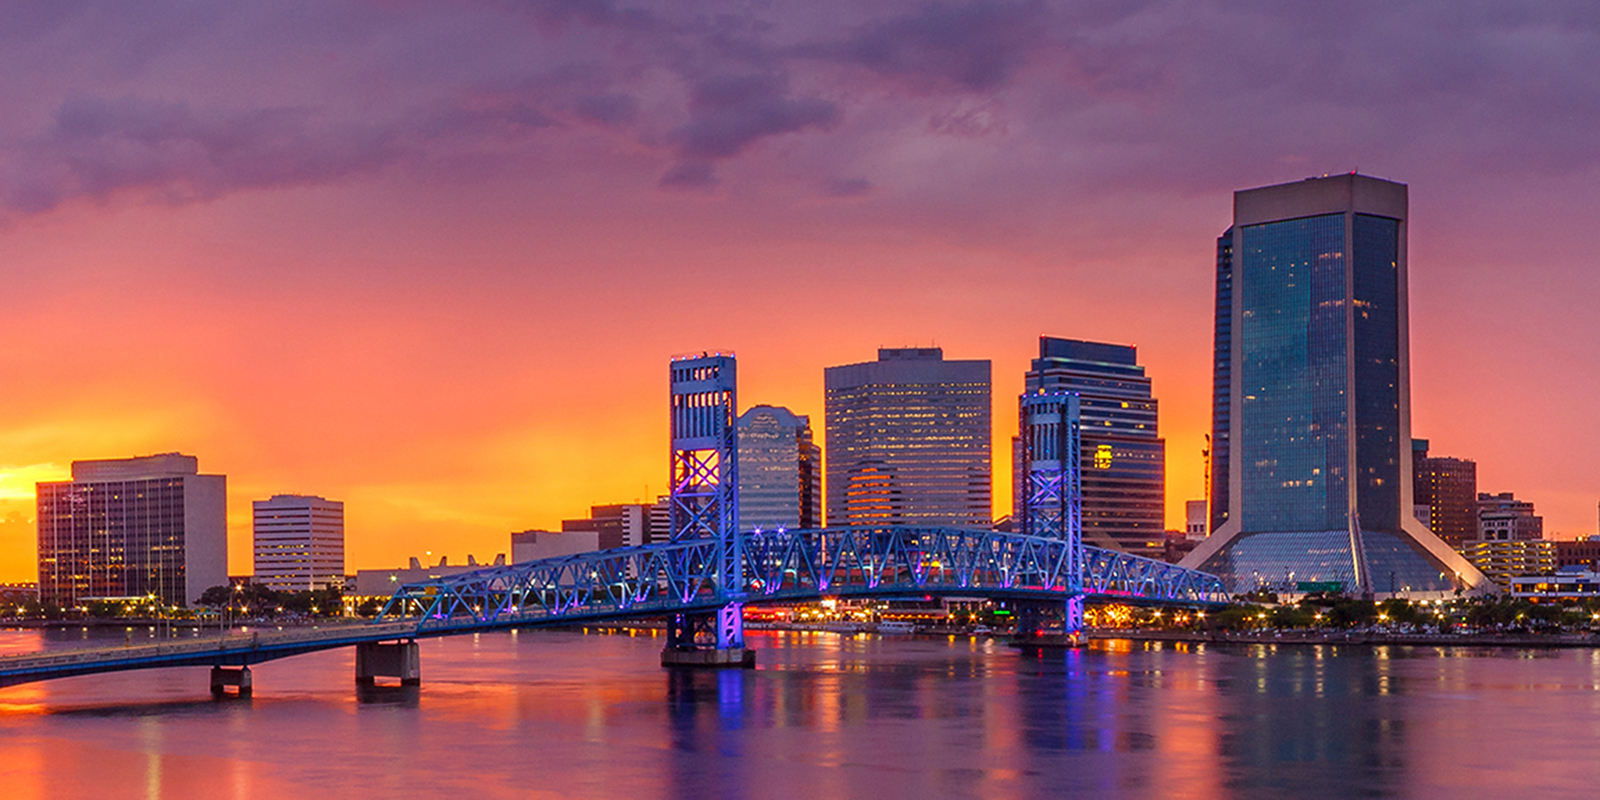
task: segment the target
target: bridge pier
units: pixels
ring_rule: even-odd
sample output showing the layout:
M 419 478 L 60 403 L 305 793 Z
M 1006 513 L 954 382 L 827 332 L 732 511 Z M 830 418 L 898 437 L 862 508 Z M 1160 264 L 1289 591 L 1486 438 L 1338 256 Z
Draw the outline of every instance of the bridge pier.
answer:
M 1068 599 L 1065 604 L 1063 622 L 1063 632 L 1070 640 L 1073 645 L 1081 644 L 1085 625 L 1085 598 L 1081 595 L 1077 595 Z
M 1020 602 L 1015 604 L 1017 623 L 1010 643 L 1026 653 L 1036 653 L 1042 648 L 1076 647 L 1082 643 L 1082 633 L 1084 626 L 1084 599 L 1081 594 L 1067 599 L 1060 607 L 1061 618 L 1059 630 L 1055 628 L 1055 604 L 1036 602 Z
M 420 648 L 414 639 L 395 642 L 369 642 L 356 644 L 355 676 L 356 684 L 363 686 L 374 686 L 378 677 L 398 678 L 401 686 L 420 686 Z
M 248 666 L 238 668 L 215 666 L 210 669 L 210 691 L 213 697 L 223 697 L 226 693 L 226 687 L 235 687 L 237 696 L 245 699 L 252 695 L 252 675 Z
M 714 614 L 675 614 L 668 621 L 668 644 L 661 654 L 661 664 L 665 667 L 753 668 L 755 664 L 755 651 L 744 646 L 742 619 L 742 603 L 731 603 L 722 607 Z

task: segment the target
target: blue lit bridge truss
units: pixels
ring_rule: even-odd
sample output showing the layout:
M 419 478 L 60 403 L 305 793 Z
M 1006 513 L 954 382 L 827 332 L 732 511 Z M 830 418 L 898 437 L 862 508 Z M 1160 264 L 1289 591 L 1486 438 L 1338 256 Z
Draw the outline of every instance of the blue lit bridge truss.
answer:
M 759 604 L 813 601 L 823 598 L 896 598 L 953 596 L 1061 602 L 1079 596 L 1089 600 L 1202 607 L 1222 605 L 1229 601 L 1222 582 L 1212 575 L 1145 558 L 1083 545 L 1081 575 L 1075 569 L 1068 544 L 1062 540 L 980 529 L 866 526 L 737 534 L 741 564 L 735 584 L 718 585 L 718 559 L 725 551 L 717 539 L 695 539 L 586 553 L 475 571 L 402 586 L 386 604 L 378 623 L 416 619 L 420 635 L 464 629 L 532 626 L 715 611 L 729 604 Z

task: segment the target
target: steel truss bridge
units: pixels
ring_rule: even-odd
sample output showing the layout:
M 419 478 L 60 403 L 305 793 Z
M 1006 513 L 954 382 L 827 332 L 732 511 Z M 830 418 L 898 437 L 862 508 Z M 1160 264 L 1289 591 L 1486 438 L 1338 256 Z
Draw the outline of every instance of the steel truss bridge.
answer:
M 380 624 L 416 619 L 418 636 L 497 628 L 709 613 L 731 605 L 796 603 L 831 598 L 917 598 L 958 596 L 1062 603 L 1071 599 L 1201 607 L 1223 605 L 1229 599 L 1219 578 L 1155 560 L 1080 544 L 1082 571 L 1073 569 L 1072 546 L 1065 540 L 980 529 L 882 526 L 740 533 L 732 544 L 714 539 L 695 539 L 594 552 L 481 570 L 402 586 L 382 609 Z M 720 581 L 719 560 L 731 549 L 739 554 L 740 566 L 729 581 Z
M 355 646 L 377 648 L 383 643 L 504 628 L 526 628 L 716 613 L 723 608 L 814 601 L 824 598 L 876 598 L 981 597 L 1059 605 L 1075 597 L 1097 602 L 1204 607 L 1224 605 L 1229 599 L 1219 578 L 1159 561 L 1084 545 L 1081 575 L 1071 568 L 1067 541 L 981 529 L 882 526 L 739 533 L 742 568 L 726 587 L 718 582 L 718 557 L 726 548 L 718 539 L 701 539 L 592 552 L 470 572 L 400 587 L 374 623 L 179 640 L 157 644 L 0 657 L 0 687 L 33 681 L 117 671 L 184 666 L 211 666 L 215 692 L 220 671 L 321 650 Z M 368 673 L 403 678 L 410 673 L 379 670 Z M 238 681 L 237 672 L 222 680 Z

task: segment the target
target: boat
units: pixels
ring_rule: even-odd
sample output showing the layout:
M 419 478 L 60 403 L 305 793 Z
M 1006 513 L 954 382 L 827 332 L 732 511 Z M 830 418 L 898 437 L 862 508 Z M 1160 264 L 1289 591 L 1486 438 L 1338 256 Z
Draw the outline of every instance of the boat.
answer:
M 916 627 L 913 622 L 900 620 L 887 620 L 879 622 L 877 630 L 881 634 L 910 634 L 915 633 Z

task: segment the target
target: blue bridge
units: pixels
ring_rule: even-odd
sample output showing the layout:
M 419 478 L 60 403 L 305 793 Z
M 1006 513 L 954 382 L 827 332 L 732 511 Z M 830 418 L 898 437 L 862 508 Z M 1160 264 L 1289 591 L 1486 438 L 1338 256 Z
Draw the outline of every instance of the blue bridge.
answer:
M 1044 621 L 1059 616 L 1063 639 L 1075 642 L 1083 624 L 1084 604 L 1091 601 L 1196 607 L 1220 606 L 1229 600 L 1222 582 L 1214 576 L 1142 557 L 1085 545 L 1081 533 L 1080 448 L 1077 395 L 1065 393 L 1024 394 L 1019 403 L 1025 495 L 1016 532 L 974 528 L 872 524 L 800 530 L 742 530 L 738 522 L 734 359 L 720 353 L 672 361 L 671 535 L 667 541 L 494 567 L 401 586 L 373 623 L 146 646 L 0 658 L 0 686 L 97 672 L 209 664 L 214 694 L 231 686 L 248 695 L 252 685 L 248 665 L 318 650 L 355 646 L 358 683 L 388 676 L 410 684 L 421 682 L 417 638 L 493 630 L 665 618 L 668 632 L 662 663 L 669 666 L 751 666 L 756 654 L 744 646 L 743 609 L 749 605 L 804 603 L 829 598 L 927 599 L 957 596 L 1004 600 L 1021 608 L 1018 636 L 1036 636 Z
M 599 551 L 481 570 L 403 586 L 391 597 L 379 618 L 380 624 L 414 620 L 421 635 L 715 612 L 729 605 L 802 603 L 828 598 L 916 599 L 961 596 L 1061 604 L 1076 598 L 1093 601 L 1208 607 L 1228 602 L 1219 578 L 1135 555 L 1080 545 L 1077 555 L 1064 540 L 981 529 L 881 526 L 734 534 L 735 543 L 704 539 Z M 719 569 L 725 549 L 738 551 L 739 566 L 725 581 Z

